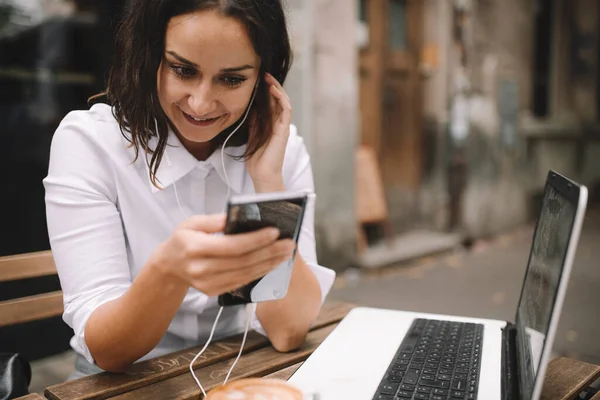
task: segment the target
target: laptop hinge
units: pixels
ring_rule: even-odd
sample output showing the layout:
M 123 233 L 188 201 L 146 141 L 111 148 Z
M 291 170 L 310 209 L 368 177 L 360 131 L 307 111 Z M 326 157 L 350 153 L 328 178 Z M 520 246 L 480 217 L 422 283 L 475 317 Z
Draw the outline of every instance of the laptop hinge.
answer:
M 517 349 L 516 342 L 516 328 L 514 324 L 508 323 L 502 331 L 502 353 L 501 370 L 502 398 L 504 400 L 520 400 L 520 386 L 518 371 Z

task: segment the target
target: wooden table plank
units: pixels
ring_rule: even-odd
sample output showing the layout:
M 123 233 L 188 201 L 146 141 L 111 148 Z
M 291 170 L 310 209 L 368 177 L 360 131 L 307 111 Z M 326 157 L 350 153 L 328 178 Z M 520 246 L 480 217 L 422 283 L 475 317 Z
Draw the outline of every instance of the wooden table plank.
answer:
M 182 374 L 189 373 L 189 364 L 202 346 L 184 350 L 150 360 L 134 364 L 128 371 L 118 374 L 105 372 L 48 387 L 45 391 L 46 398 L 56 400 L 94 400 L 105 399 L 175 377 Z M 236 356 L 241 342 L 242 334 L 212 343 L 194 365 L 195 369 L 202 368 Z M 339 302 L 326 302 L 321 311 L 314 325 L 313 329 L 321 328 L 340 321 L 355 305 Z M 245 346 L 245 353 L 269 346 L 268 339 L 254 332 L 249 332 Z
M 584 389 L 592 383 L 600 376 L 600 366 L 594 365 L 568 358 L 558 358 L 551 361 L 548 366 L 543 388 L 540 400 L 572 400 Z
M 286 353 L 279 353 L 271 347 L 267 347 L 242 356 L 231 375 L 230 380 L 253 377 L 262 377 L 273 373 L 306 360 L 322 342 L 334 330 L 335 324 L 310 332 L 304 345 L 297 351 Z M 200 389 L 189 373 L 188 373 L 148 386 L 116 396 L 111 400 L 154 399 L 167 400 L 171 399 L 184 400 L 197 400 L 201 394 Z M 207 392 L 222 383 L 234 360 L 230 359 L 196 371 L 196 375 Z
M 304 362 L 301 362 L 280 370 L 271 374 L 265 376 L 265 378 L 288 380 L 299 368 L 303 363 Z
M 46 400 L 45 398 L 40 395 L 36 393 L 33 393 L 28 395 L 16 398 L 15 400 Z

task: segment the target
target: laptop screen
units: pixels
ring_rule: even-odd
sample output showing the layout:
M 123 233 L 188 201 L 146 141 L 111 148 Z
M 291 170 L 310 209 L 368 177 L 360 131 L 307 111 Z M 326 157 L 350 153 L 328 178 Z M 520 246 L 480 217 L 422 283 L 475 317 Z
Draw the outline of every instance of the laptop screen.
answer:
M 532 248 L 516 317 L 518 363 L 522 398 L 527 399 L 531 398 L 534 387 L 536 375 L 539 370 L 542 352 L 549 326 L 561 276 L 576 215 L 577 205 L 577 199 L 547 182 L 540 216 L 535 230 Z

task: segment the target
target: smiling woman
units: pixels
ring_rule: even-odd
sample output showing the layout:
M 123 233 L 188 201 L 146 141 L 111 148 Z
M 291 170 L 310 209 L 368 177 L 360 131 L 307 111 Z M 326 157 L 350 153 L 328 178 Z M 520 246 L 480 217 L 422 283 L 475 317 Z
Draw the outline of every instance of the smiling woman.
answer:
M 165 42 L 165 55 L 158 72 L 158 95 L 161 106 L 177 130 L 180 139 L 188 148 L 193 147 L 192 154 L 199 159 L 206 159 L 211 151 L 211 140 L 241 117 L 247 106 L 254 86 L 259 77 L 260 58 L 254 51 L 243 22 L 224 16 L 217 9 L 208 11 L 175 17 L 168 23 Z
M 229 142 L 232 147 L 248 143 L 244 157 L 248 158 L 266 144 L 272 124 L 272 108 L 270 103 L 269 86 L 262 78 L 267 71 L 280 83 L 284 82 L 291 64 L 291 53 L 283 9 L 279 3 L 238 0 L 188 0 L 184 1 L 160 1 L 143 15 L 137 15 L 121 27 L 117 37 L 116 50 L 117 56 L 109 78 L 107 95 L 115 107 L 115 116 L 131 135 L 130 139 L 136 151 L 143 149 L 154 155 L 150 163 L 153 179 L 166 147 L 168 130 L 172 129 L 197 159 L 203 160 L 224 141 L 248 105 L 255 84 L 257 93 L 249 119 Z M 148 132 L 154 132 L 158 138 L 157 149 L 148 148 Z M 140 93 L 148 94 L 141 100 Z
M 334 272 L 317 264 L 314 233 L 314 199 L 308 203 L 296 253 L 294 240 L 280 239 L 278 230 L 267 228 L 252 232 L 222 235 L 225 221 L 223 213 L 229 193 L 242 194 L 277 191 L 314 192 L 309 155 L 291 120 L 292 105 L 282 85 L 290 67 L 290 48 L 283 9 L 280 0 L 133 0 L 117 32 L 114 63 L 109 74 L 107 91 L 94 100 L 106 99 L 107 103 L 94 104 L 89 110 L 73 111 L 64 118 L 53 137 L 48 176 L 44 179 L 49 237 L 64 297 L 64 319 L 75 331 L 71 344 L 78 354 L 74 378 L 104 370 L 122 371 L 132 363 L 208 342 L 212 336 L 221 337 L 243 332 L 246 325 L 268 336 L 275 349 L 288 352 L 302 344 L 333 282 Z M 255 317 L 247 319 L 243 306 L 218 307 L 218 296 L 259 279 L 288 259 L 296 254 L 286 298 L 257 304 Z

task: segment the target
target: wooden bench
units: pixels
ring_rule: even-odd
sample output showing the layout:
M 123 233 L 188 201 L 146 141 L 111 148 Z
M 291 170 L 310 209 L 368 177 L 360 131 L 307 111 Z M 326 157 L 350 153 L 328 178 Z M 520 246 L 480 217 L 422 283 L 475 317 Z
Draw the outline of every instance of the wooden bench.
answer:
M 8 326 L 58 316 L 63 313 L 63 306 L 62 291 L 53 291 L 55 292 L 46 293 L 9 300 L 0 301 L 0 326 Z M 56 269 L 51 250 L 31 253 L 0 257 L 0 282 L 6 282 L 52 275 L 56 275 Z

